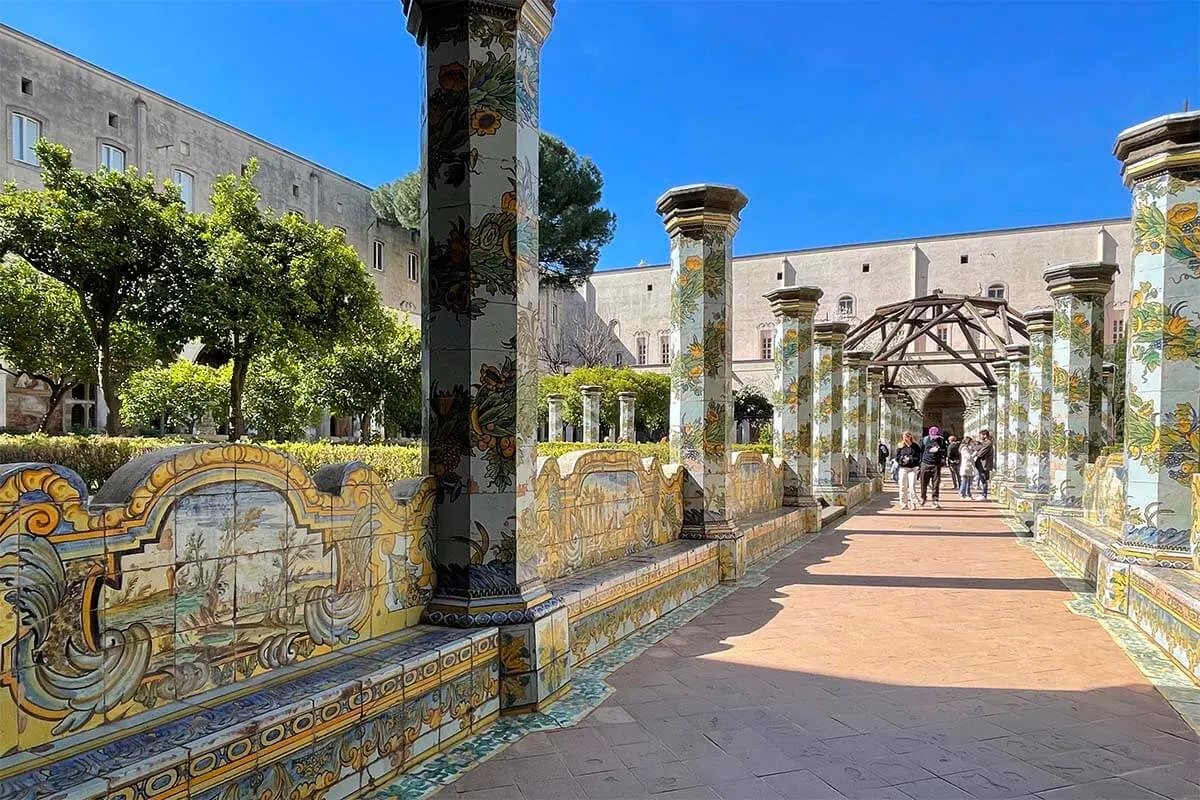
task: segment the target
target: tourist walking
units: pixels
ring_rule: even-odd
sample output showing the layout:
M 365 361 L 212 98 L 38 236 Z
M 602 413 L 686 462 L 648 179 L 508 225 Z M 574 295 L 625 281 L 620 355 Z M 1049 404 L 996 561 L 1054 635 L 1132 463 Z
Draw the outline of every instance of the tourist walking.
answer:
M 885 468 L 890 454 L 890 450 L 887 444 L 881 440 L 878 445 L 878 463 L 881 473 Z
M 994 467 L 994 445 L 989 430 L 985 429 L 980 432 L 980 443 L 976 452 L 975 465 L 980 485 L 982 499 L 988 499 L 988 486 L 990 474 Z
M 942 468 L 945 464 L 947 447 L 945 441 L 940 434 L 940 429 L 936 426 L 931 426 L 928 433 L 923 442 L 919 473 L 920 491 L 920 505 L 925 506 L 931 492 L 933 508 L 940 509 L 940 488 Z
M 946 453 L 946 461 L 950 474 L 953 486 L 958 487 L 961 482 L 960 473 L 962 453 L 961 452 L 961 445 L 956 436 L 950 435 L 948 439 L 948 443 Z
M 917 474 L 922 455 L 922 446 L 915 441 L 911 432 L 905 431 L 902 436 L 902 441 L 896 451 L 895 461 L 897 468 L 900 496 L 900 504 L 903 509 L 916 510 L 916 484 Z
M 972 486 L 976 472 L 974 463 L 977 451 L 977 447 L 972 437 L 966 436 L 961 444 L 960 449 L 960 469 L 959 492 L 964 499 L 973 499 L 972 492 Z

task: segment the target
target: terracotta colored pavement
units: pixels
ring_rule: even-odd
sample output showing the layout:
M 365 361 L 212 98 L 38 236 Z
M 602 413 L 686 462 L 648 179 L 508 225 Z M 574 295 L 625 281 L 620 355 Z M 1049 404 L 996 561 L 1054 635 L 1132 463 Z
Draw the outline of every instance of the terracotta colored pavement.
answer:
M 950 501 L 940 510 L 898 511 L 885 498 L 845 521 L 770 570 L 765 584 L 740 589 L 610 676 L 615 692 L 578 727 L 527 736 L 442 791 L 442 798 L 724 798 L 738 800 L 769 798 L 1005 798 L 1034 796 L 1051 800 L 1113 798 L 1200 799 L 1200 743 L 1100 625 L 1064 606 L 1072 596 L 1028 547 L 1020 547 L 991 503 Z

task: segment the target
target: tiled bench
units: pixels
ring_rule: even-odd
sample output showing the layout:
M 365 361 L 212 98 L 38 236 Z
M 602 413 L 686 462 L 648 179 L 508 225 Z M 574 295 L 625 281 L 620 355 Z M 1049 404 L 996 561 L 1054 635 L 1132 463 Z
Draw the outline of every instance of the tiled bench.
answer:
M 756 563 L 782 547 L 786 546 L 805 534 L 819 530 L 822 523 L 822 509 L 816 504 L 799 508 L 787 507 L 739 519 L 737 523 L 739 529 L 744 532 L 746 539 L 746 558 L 747 566 Z
M 57 741 L 35 753 L 27 752 L 0 760 L 0 800 L 94 800 L 257 798 L 352 798 L 389 781 L 399 773 L 492 723 L 499 714 L 497 628 L 457 630 L 417 625 L 400 632 L 348 646 L 333 653 L 156 709 L 125 721 L 117 721 Z
M 642 551 L 612 563 L 581 571 L 549 583 L 548 588 L 565 602 L 569 616 L 572 665 L 580 663 L 718 584 L 719 580 L 718 545 L 715 541 L 678 540 Z
M 1140 565 L 1121 553 L 1121 543 L 1113 533 L 1081 518 L 1040 515 L 1035 527 L 1038 539 L 1051 549 L 1079 575 L 1094 587 L 1096 602 L 1105 611 L 1126 616 L 1170 658 L 1183 668 L 1196 683 L 1200 685 L 1200 576 L 1192 569 Z M 1187 563 L 1179 558 L 1180 567 Z

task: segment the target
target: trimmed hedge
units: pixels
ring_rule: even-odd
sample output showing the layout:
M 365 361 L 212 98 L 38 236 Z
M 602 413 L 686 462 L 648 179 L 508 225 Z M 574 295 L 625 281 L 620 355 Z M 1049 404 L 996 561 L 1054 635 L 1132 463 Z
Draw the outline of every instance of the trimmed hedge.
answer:
M 37 434 L 33 435 L 0 435 L 0 463 L 40 462 L 62 465 L 77 472 L 93 492 L 121 466 L 136 457 L 157 449 L 196 442 L 182 439 L 91 436 L 51 436 Z M 420 450 L 416 446 L 379 444 L 367 445 L 319 443 L 268 443 L 260 445 L 285 452 L 312 473 L 323 466 L 359 460 L 375 469 L 387 482 L 420 475 Z
M 0 464 L 30 462 L 60 464 L 78 473 L 93 492 L 121 466 L 136 457 L 157 449 L 196 442 L 188 439 L 91 436 L 12 435 L 0 434 Z M 387 482 L 421 475 L 420 447 L 413 445 L 376 444 L 369 445 L 291 442 L 281 443 L 265 442 L 260 445 L 286 453 L 313 474 L 323 466 L 359 460 L 373 468 Z M 633 451 L 643 457 L 655 456 L 663 463 L 669 463 L 669 446 L 665 443 L 625 443 L 542 442 L 538 444 L 538 455 L 556 457 L 572 451 L 595 449 L 613 449 Z M 771 446 L 759 444 L 734 445 L 734 450 L 746 450 L 770 454 Z

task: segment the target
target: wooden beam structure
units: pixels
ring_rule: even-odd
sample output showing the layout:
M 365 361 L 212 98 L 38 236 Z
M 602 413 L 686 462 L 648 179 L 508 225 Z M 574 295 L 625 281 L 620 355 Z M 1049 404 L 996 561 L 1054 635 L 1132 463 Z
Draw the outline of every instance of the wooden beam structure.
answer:
M 1023 317 L 1011 309 L 1005 299 L 935 293 L 931 295 L 878 307 L 872 315 L 848 334 L 844 348 L 866 350 L 872 353 L 870 364 L 884 368 L 884 387 L 896 389 L 934 388 L 943 384 L 899 384 L 899 374 L 902 367 L 957 365 L 964 367 L 978 382 L 958 382 L 951 385 L 967 388 L 995 386 L 997 382 L 990 365 L 993 360 L 1002 356 L 1007 346 L 1028 341 L 1028 335 Z M 948 336 L 938 329 L 946 326 L 957 328 L 966 344 L 965 348 L 952 346 L 953 332 Z M 913 347 L 919 342 L 930 342 L 934 349 L 927 351 Z

